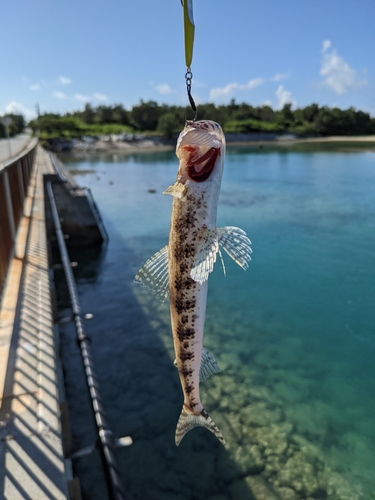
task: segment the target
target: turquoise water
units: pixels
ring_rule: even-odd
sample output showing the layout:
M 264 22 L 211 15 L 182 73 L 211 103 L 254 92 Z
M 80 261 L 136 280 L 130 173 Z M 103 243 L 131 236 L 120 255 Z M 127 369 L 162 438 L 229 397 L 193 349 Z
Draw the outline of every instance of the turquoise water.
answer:
M 235 225 L 244 229 L 252 240 L 253 260 L 245 273 L 226 258 L 227 277 L 218 264 L 210 279 L 204 343 L 215 356 L 223 372 L 202 384 L 202 401 L 229 444 L 226 450 L 205 429 L 192 430 L 177 449 L 174 444 L 174 431 L 183 401 L 173 357 L 167 304 L 160 305 L 151 293 L 131 281 L 143 261 L 167 243 L 171 198 L 160 193 L 175 180 L 178 162 L 172 152 L 127 156 L 63 157 L 67 167 L 81 172 L 78 182 L 91 188 L 110 236 L 108 248 L 89 265 L 86 255 L 78 255 L 77 277 L 84 311 L 95 314 L 86 327 L 93 339 L 93 349 L 111 426 L 117 436 L 131 435 L 135 444 L 118 452 L 122 474 L 130 499 L 233 499 L 250 500 L 256 498 L 354 500 L 375 498 L 375 395 L 375 263 L 375 154 L 371 152 L 323 151 L 259 150 L 242 147 L 228 149 L 218 213 L 218 225 Z M 72 326 L 61 327 L 68 397 L 70 402 L 76 447 L 92 443 L 93 428 Z M 97 455 L 75 461 L 75 470 L 80 476 L 86 499 L 106 498 Z M 67 307 L 62 297 L 59 307 Z

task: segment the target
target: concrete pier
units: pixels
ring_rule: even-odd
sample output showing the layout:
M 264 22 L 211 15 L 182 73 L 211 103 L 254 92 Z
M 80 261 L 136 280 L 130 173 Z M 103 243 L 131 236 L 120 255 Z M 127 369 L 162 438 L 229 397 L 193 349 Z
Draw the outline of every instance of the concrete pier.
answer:
M 68 499 L 66 469 L 68 463 L 64 460 L 60 424 L 58 384 L 56 361 L 56 350 L 50 288 L 45 222 L 43 175 L 54 173 L 49 156 L 38 146 L 36 161 L 16 240 L 14 255 L 7 275 L 0 312 L 0 498 L 7 500 L 30 499 L 37 500 Z

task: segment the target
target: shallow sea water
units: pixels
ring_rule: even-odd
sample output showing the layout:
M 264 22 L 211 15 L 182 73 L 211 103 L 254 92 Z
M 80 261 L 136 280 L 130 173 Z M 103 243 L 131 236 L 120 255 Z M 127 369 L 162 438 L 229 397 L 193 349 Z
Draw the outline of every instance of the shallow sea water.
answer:
M 116 436 L 132 435 L 134 445 L 118 451 L 121 473 L 130 499 L 210 500 L 299 499 L 364 500 L 375 498 L 375 397 L 375 262 L 375 153 L 363 151 L 228 148 L 218 212 L 218 226 L 235 225 L 245 230 L 252 241 L 253 259 L 246 273 L 224 257 L 228 276 L 224 277 L 219 261 L 210 278 L 204 344 L 213 353 L 223 371 L 202 384 L 202 402 L 228 442 L 226 450 L 205 429 L 193 429 L 176 449 L 173 434 L 182 404 L 182 393 L 175 367 L 167 303 L 162 305 L 145 289 L 131 282 L 136 272 L 151 255 L 167 243 L 172 198 L 161 194 L 175 179 L 178 164 L 173 152 L 131 155 L 63 156 L 64 163 L 76 173 L 78 182 L 91 188 L 111 239 L 106 249 L 95 256 L 90 250 L 73 256 L 79 263 L 76 273 L 83 310 L 95 314 L 86 327 L 93 341 L 92 348 L 111 428 Z M 60 327 L 67 395 L 69 400 L 74 440 L 77 448 L 93 443 L 94 430 L 75 334 L 71 324 Z M 94 454 L 74 462 L 75 472 L 80 476 L 85 498 L 92 500 L 107 498 L 98 455 Z M 56 271 L 60 308 L 68 307 L 60 273 Z

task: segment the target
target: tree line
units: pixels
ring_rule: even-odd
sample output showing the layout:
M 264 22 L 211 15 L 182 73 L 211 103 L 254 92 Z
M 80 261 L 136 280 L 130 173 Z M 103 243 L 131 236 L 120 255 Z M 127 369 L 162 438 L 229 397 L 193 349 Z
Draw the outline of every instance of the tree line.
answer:
M 320 106 L 314 103 L 303 108 L 292 109 L 291 103 L 285 104 L 281 110 L 275 110 L 267 104 L 255 107 L 247 103 L 237 103 L 233 100 L 227 105 L 216 105 L 212 103 L 200 104 L 198 108 L 198 119 L 209 119 L 219 122 L 226 133 L 270 132 L 279 134 L 292 133 L 301 137 L 314 136 L 375 134 L 375 119 L 367 113 L 351 107 L 345 110 L 335 107 Z M 97 135 L 115 133 L 123 131 L 159 134 L 166 137 L 173 137 L 181 131 L 186 119 L 193 119 L 193 113 L 189 107 L 161 104 L 154 101 L 141 101 L 128 111 L 121 104 L 93 106 L 87 103 L 83 110 L 62 114 L 44 113 L 28 124 L 34 129 L 39 129 L 42 137 L 78 137 L 84 135 Z
M 7 114 L 6 116 L 11 118 L 11 122 L 9 126 L 9 136 L 13 136 L 20 133 L 24 130 L 25 126 L 25 120 L 22 114 L 18 114 L 10 113 L 12 114 Z M 6 131 L 4 126 L 1 122 L 2 117 L 4 116 L 0 116 L 0 138 L 2 138 L 6 137 Z

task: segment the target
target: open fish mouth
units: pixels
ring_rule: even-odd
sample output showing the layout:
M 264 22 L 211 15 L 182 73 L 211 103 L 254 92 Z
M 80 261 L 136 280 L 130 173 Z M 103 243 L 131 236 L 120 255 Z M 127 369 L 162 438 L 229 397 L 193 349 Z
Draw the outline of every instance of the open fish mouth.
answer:
M 181 161 L 180 168 L 181 182 L 184 183 L 189 180 L 199 183 L 206 181 L 211 175 L 214 170 L 220 155 L 224 152 L 225 146 L 225 141 L 223 133 L 219 125 L 214 122 L 206 121 L 200 121 L 196 122 L 186 122 L 185 128 L 180 135 L 178 141 L 176 149 L 176 154 Z
M 191 156 L 186 165 L 188 177 L 192 180 L 196 182 L 202 182 L 208 179 L 214 168 L 218 157 L 220 153 L 220 148 L 211 147 L 205 154 L 198 158 L 195 158 L 195 154 Z M 187 146 L 183 148 L 190 148 Z

